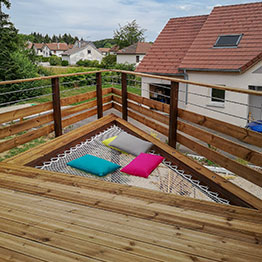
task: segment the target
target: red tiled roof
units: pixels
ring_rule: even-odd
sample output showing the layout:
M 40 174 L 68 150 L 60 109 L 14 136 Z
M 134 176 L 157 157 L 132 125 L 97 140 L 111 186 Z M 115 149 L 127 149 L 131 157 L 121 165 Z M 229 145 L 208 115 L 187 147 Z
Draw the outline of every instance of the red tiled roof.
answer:
M 37 49 L 42 49 L 44 45 L 44 43 L 34 43 L 33 46 Z
M 53 51 L 65 51 L 69 49 L 69 45 L 68 47 L 67 43 L 48 43 L 46 44 L 49 49 Z
M 97 49 L 101 52 L 109 52 L 111 48 L 99 48 Z
M 177 18 L 173 18 L 169 20 L 167 24 L 157 38 L 152 46 L 150 50 L 140 63 L 136 70 L 140 72 L 155 73 L 171 74 L 175 74 L 179 73 L 178 68 L 181 61 L 201 28 L 203 24 L 206 20 L 208 16 L 204 15 L 205 16 L 196 16 Z
M 152 45 L 151 43 L 143 42 L 139 42 L 124 48 L 118 51 L 117 54 L 146 54 L 150 49 Z
M 242 71 L 256 62 L 262 57 L 262 2 L 256 3 L 216 7 L 214 8 L 187 53 L 179 67 L 181 68 L 194 69 Z M 219 35 L 227 35 L 229 34 L 243 34 L 242 38 L 237 48 L 213 48 L 214 45 Z

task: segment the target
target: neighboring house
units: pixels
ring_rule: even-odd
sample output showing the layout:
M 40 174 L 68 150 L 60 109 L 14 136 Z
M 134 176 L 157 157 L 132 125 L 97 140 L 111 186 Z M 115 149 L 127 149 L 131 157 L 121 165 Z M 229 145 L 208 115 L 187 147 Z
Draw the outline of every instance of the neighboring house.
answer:
M 111 47 L 109 53 L 112 55 L 116 55 L 119 50 L 119 46 L 115 45 Z
M 137 66 L 142 60 L 146 54 L 150 49 L 152 44 L 150 43 L 143 42 L 139 42 L 122 49 L 117 52 L 117 63 L 125 64 L 124 63 L 130 64 L 134 64 Z
M 109 54 L 110 54 L 110 49 L 112 48 L 98 48 L 99 51 L 105 56 Z
M 70 49 L 62 54 L 62 60 L 68 61 L 69 64 L 72 65 L 76 64 L 79 60 L 96 60 L 100 62 L 101 62 L 103 57 L 102 53 L 98 50 L 92 42 L 85 42 L 85 44 L 82 43 L 82 47 L 75 47 L 71 49 Z
M 43 48 L 45 44 L 43 43 L 34 43 L 32 46 L 33 49 L 36 55 L 41 56 L 43 55 Z
M 72 45 L 68 45 L 67 43 L 46 43 L 48 44 L 44 44 L 49 48 L 51 55 L 55 55 L 59 57 L 61 57 L 62 53 L 63 53 L 68 50 L 69 50 L 71 46 L 72 49 Z
M 262 91 L 262 25 L 261 21 L 262 13 L 262 3 L 256 3 L 215 7 L 209 15 L 205 16 L 186 17 L 170 19 L 167 24 L 154 43 L 151 49 L 137 68 L 136 71 L 186 79 L 192 81 L 225 86 Z M 249 115 L 256 120 L 262 120 L 262 97 L 247 95 L 190 85 L 180 84 L 179 106 L 188 110 L 242 126 L 246 126 L 246 120 Z M 150 78 L 142 78 L 142 96 L 149 97 L 151 93 L 152 98 L 169 103 L 163 94 L 169 95 L 170 91 L 170 81 L 160 81 Z M 240 118 L 229 116 L 237 114 Z

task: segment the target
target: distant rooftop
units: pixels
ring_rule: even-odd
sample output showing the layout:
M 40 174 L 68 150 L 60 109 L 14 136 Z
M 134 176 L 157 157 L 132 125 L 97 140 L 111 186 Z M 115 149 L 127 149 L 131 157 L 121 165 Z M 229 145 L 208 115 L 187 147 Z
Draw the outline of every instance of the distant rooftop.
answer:
M 146 54 L 150 49 L 152 45 L 151 43 L 143 42 L 139 42 L 137 43 L 136 43 L 120 50 L 116 53 L 119 55 L 124 54 Z

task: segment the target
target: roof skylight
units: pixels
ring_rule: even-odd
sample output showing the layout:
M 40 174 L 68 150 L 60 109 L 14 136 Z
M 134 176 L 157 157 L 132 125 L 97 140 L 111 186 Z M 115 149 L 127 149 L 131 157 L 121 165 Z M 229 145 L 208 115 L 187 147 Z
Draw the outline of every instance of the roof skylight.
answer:
M 215 44 L 214 43 L 214 47 L 237 47 L 241 39 L 242 35 L 243 34 L 238 34 L 236 35 L 222 35 L 218 36 L 218 37 Z

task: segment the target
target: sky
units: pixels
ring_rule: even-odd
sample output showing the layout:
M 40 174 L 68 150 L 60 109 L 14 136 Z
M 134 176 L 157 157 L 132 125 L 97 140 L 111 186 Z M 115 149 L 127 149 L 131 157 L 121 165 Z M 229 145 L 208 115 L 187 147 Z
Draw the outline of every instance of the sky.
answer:
M 73 36 L 83 37 L 86 40 L 93 41 L 108 38 L 112 38 L 115 30 L 129 22 L 136 20 L 139 26 L 147 30 L 145 33 L 146 41 L 154 41 L 167 22 L 170 18 L 195 15 L 200 15 L 209 14 L 214 6 L 228 5 L 254 2 L 256 1 L 240 0 L 198 0 L 194 1 L 182 0 L 90 0 L 11 0 L 11 9 L 6 12 L 9 13 L 11 21 L 13 22 L 20 33 L 30 34 L 32 32 L 37 32 L 51 35 L 69 33 Z

